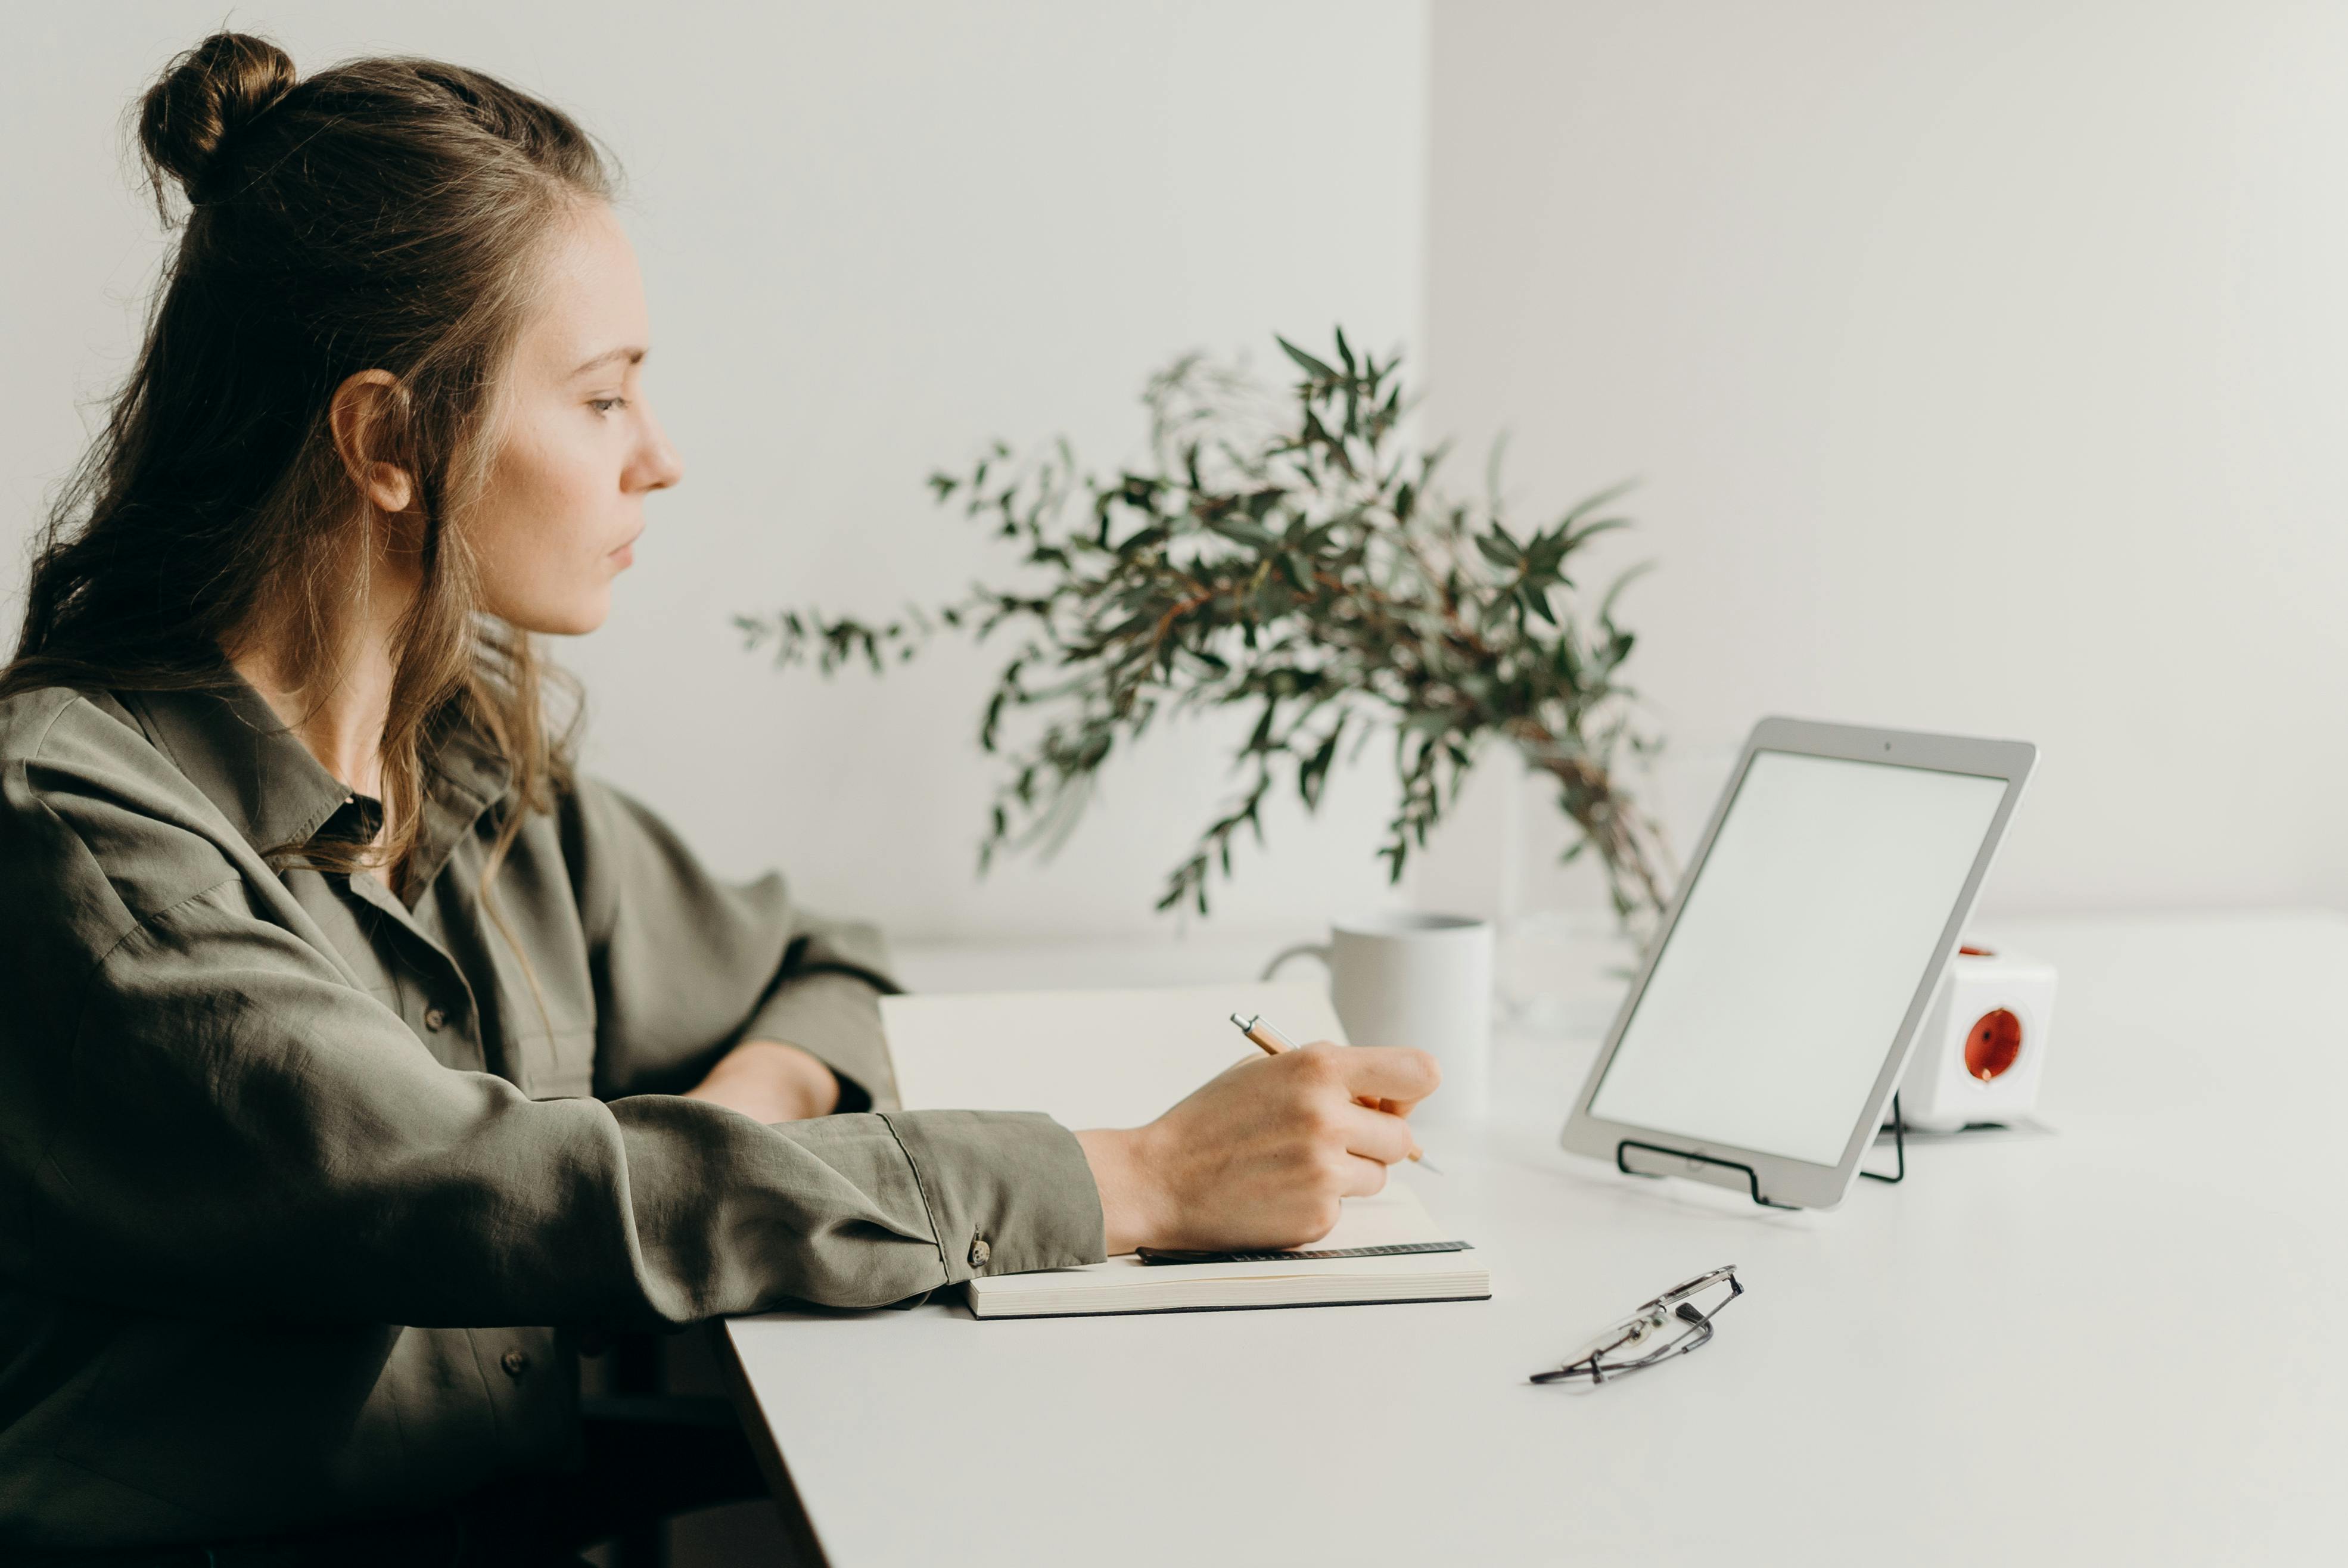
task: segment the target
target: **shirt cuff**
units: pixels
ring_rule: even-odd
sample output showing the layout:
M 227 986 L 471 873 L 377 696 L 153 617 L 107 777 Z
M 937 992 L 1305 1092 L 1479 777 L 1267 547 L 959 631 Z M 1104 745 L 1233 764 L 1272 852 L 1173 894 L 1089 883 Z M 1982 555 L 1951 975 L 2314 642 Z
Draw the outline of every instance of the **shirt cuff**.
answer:
M 1072 1132 L 1041 1113 L 927 1110 L 889 1112 L 881 1118 L 892 1130 L 914 1171 L 941 1252 L 948 1285 L 977 1275 L 1023 1273 L 1101 1262 L 1105 1255 L 1104 1224 L 1097 1188 L 1081 1146 Z

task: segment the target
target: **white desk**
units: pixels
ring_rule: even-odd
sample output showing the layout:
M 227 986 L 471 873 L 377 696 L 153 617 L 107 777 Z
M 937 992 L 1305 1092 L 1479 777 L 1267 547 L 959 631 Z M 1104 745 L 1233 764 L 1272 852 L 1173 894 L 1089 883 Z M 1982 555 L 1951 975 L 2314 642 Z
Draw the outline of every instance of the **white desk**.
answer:
M 2337 1127 L 2348 1102 L 2348 920 L 2318 914 L 2046 922 L 1999 934 L 2062 966 L 2062 996 L 2044 1105 L 2056 1138 L 1910 1149 L 1905 1185 L 1860 1184 L 1838 1212 L 1780 1213 L 1694 1182 L 1638 1181 L 1556 1150 L 1555 1133 L 1591 1047 L 1504 1044 L 1491 1124 L 1430 1140 L 1448 1177 L 1410 1176 L 1450 1228 L 1488 1250 L 1496 1284 L 1489 1303 L 979 1323 L 956 1305 L 849 1315 L 779 1313 L 727 1326 L 739 1369 L 832 1564 L 1410 1563 L 2240 1563 L 2332 1561 L 2348 1530 L 2348 1164 Z M 1527 1385 L 1576 1340 L 1679 1278 L 1732 1261 L 1749 1287 L 1695 1356 L 1596 1390 Z M 922 956 L 908 967 L 925 986 L 1067 983 L 1068 952 Z M 1200 980 L 1245 973 L 1243 954 L 1212 950 Z

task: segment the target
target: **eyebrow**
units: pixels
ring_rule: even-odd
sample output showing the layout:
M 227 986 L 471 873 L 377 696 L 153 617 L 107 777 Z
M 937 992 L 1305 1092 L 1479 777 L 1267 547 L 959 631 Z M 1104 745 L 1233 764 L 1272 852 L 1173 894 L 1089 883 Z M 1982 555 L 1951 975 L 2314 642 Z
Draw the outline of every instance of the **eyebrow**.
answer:
M 571 378 L 575 378 L 616 360 L 624 359 L 631 365 L 642 363 L 648 351 L 643 346 L 623 346 L 609 350 L 592 358 L 581 365 L 571 373 Z

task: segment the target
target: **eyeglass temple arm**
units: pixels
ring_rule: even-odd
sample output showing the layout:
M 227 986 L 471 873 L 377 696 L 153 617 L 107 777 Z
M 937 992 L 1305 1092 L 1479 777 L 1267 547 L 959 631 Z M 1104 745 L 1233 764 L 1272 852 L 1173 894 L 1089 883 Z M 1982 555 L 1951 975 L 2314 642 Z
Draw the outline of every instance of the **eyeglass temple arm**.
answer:
M 1576 1357 L 1550 1370 L 1530 1375 L 1530 1382 L 1548 1383 L 1588 1375 L 1594 1383 L 1604 1381 L 1603 1373 L 1599 1365 L 1599 1358 L 1640 1339 L 1643 1317 L 1610 1332 L 1583 1348 Z
M 1529 1375 L 1529 1381 L 1540 1385 L 1587 1376 L 1594 1385 L 1605 1381 L 1605 1371 L 1599 1358 L 1643 1336 L 1641 1330 L 1649 1314 L 1663 1310 L 1668 1303 L 1674 1316 L 1709 1330 L 1712 1318 L 1745 1292 L 1732 1264 L 1714 1270 L 1648 1304 L 1634 1319 L 1584 1349 L 1579 1356 L 1551 1369 Z M 1709 1314 L 1702 1312 L 1684 1297 L 1725 1280 L 1731 1295 Z M 1641 1363 L 1616 1371 L 1635 1370 Z

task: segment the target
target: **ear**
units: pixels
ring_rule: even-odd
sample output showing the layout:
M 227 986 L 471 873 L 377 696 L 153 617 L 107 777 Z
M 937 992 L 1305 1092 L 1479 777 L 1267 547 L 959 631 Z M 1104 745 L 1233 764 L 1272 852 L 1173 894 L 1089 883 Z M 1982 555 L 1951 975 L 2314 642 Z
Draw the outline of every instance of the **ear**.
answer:
M 383 369 L 367 369 L 350 376 L 336 389 L 329 407 L 330 425 L 336 448 L 348 474 L 372 504 L 387 514 L 400 514 L 416 503 L 417 487 L 408 469 L 390 459 L 401 391 L 396 377 Z

